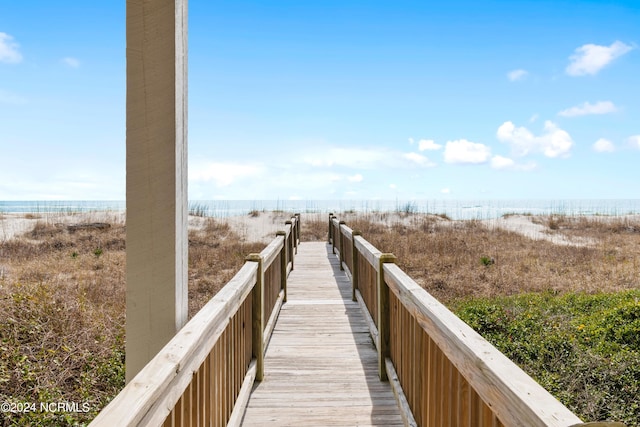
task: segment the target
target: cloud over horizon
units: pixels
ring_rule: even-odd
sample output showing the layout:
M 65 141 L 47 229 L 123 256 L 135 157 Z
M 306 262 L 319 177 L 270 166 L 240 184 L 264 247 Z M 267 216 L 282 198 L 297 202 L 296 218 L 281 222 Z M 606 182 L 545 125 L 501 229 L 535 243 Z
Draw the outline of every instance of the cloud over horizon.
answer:
M 427 157 L 417 153 L 409 152 L 411 153 L 407 153 L 403 154 L 403 157 L 411 162 L 423 167 L 431 167 L 435 166 L 435 163 L 431 162 Z
M 604 138 L 599 138 L 592 146 L 593 150 L 597 152 L 611 152 L 615 151 L 615 147 L 613 143 L 611 141 Z
M 452 164 L 479 164 L 486 163 L 489 159 L 491 155 L 491 148 L 481 143 L 476 143 L 463 139 L 446 142 L 444 152 L 444 162 Z
M 565 70 L 567 75 L 572 76 L 594 75 L 617 58 L 631 51 L 633 47 L 619 41 L 616 41 L 609 46 L 604 46 L 592 44 L 586 44 L 574 50 L 574 54 L 569 57 L 570 63 Z
M 0 32 L 0 62 L 8 63 L 13 64 L 21 62 L 23 58 L 21 53 L 19 51 L 19 45 L 13 41 L 13 37 L 3 32 Z
M 218 188 L 228 186 L 238 180 L 259 175 L 263 168 L 262 166 L 231 162 L 196 161 L 191 164 L 188 171 L 190 181 L 207 183 L 213 181 Z
M 362 182 L 364 178 L 363 177 L 361 174 L 356 174 L 352 176 L 348 176 L 347 179 L 350 182 Z
M 570 135 L 565 131 L 561 129 L 554 123 L 550 121 L 545 121 L 543 134 L 537 137 L 525 127 L 516 127 L 511 121 L 507 121 L 500 126 L 497 131 L 497 136 L 499 140 L 510 144 L 516 156 L 523 156 L 540 151 L 544 156 L 552 158 L 561 157 L 568 157 L 571 149 L 574 143 Z
M 558 115 L 566 117 L 575 117 L 587 115 L 598 115 L 612 113 L 618 111 L 618 108 L 610 101 L 600 101 L 593 104 L 588 103 L 590 102 L 585 102 L 577 106 L 572 107 L 559 112 Z
M 403 152 L 386 148 L 380 147 L 363 148 L 359 147 L 323 147 L 316 147 L 297 156 L 301 162 L 314 167 L 322 168 L 341 167 L 353 169 L 395 169 L 411 167 L 432 167 L 436 165 L 427 158 L 427 157 L 415 152 Z
M 423 139 L 419 141 L 418 148 L 419 151 L 429 151 L 440 150 L 443 146 L 434 142 L 436 141 Z
M 536 163 L 532 162 L 525 164 L 520 164 L 516 163 L 513 159 L 498 155 L 496 155 L 491 158 L 491 168 L 498 170 L 526 171 L 530 171 L 536 168 Z

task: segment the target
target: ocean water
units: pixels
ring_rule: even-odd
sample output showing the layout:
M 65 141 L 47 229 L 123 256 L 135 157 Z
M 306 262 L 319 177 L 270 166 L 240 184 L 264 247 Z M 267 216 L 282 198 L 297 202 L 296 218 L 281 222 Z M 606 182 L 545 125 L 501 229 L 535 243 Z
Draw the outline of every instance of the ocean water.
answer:
M 640 199 L 606 199 L 536 200 L 532 199 L 512 200 L 446 200 L 252 200 L 198 200 L 190 201 L 189 208 L 213 217 L 223 217 L 237 215 L 244 215 L 253 210 L 262 211 L 283 211 L 295 213 L 335 213 L 350 211 L 366 213 L 392 211 L 445 214 L 452 219 L 486 219 L 497 218 L 503 215 L 515 213 L 541 215 L 602 215 L 617 216 L 631 214 L 640 214 Z M 101 211 L 105 210 L 122 211 L 127 207 L 125 201 L 0 201 L 0 213 L 44 213 Z

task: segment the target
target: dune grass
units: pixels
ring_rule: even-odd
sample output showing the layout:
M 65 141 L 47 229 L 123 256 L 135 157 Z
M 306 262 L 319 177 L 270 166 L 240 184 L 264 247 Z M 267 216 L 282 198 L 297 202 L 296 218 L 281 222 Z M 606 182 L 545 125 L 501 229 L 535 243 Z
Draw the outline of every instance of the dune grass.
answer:
M 561 231 L 577 237 L 593 238 L 596 245 L 579 247 L 558 245 L 545 240 L 532 240 L 514 232 L 488 228 L 477 220 L 451 221 L 435 216 L 415 215 L 407 220 L 382 223 L 379 217 L 371 218 L 364 214 L 346 222 L 352 229 L 361 231 L 363 236 L 381 251 L 394 253 L 403 269 L 433 295 L 446 304 L 461 298 L 503 296 L 531 292 L 613 292 L 637 288 L 640 268 L 640 221 L 631 222 L 627 219 L 611 219 L 607 220 L 583 218 L 575 222 L 573 228 Z M 483 262 L 486 258 L 494 262 Z
M 104 229 L 90 228 L 73 231 L 68 227 L 43 217 L 29 233 L 0 243 L 0 371 L 0 401 L 16 404 L 62 402 L 77 403 L 79 411 L 30 412 L 26 413 L 0 413 L 0 425 L 57 426 L 86 424 L 124 387 L 125 255 L 125 228 L 123 223 L 112 222 Z M 244 242 L 224 221 L 206 217 L 202 228 L 189 231 L 189 318 L 194 315 L 239 269 L 248 253 L 261 251 L 265 244 Z
M 631 426 L 640 425 L 637 401 L 640 359 L 636 346 L 640 330 L 637 311 L 640 263 L 640 223 L 629 220 L 536 217 L 532 218 L 548 226 L 550 233 L 562 233 L 595 239 L 598 243 L 591 247 L 558 246 L 546 241 L 533 241 L 516 233 L 488 229 L 477 221 L 452 221 L 444 216 L 427 216 L 404 211 L 397 213 L 354 214 L 343 219 L 380 250 L 396 254 L 399 265 L 429 291 L 476 328 L 585 420 L 617 419 Z M 0 370 L 0 402 L 88 402 L 89 412 L 61 413 L 0 414 L 0 425 L 70 425 L 87 423 L 124 386 L 125 224 L 112 220 L 109 228 L 70 230 L 45 217 L 36 219 L 32 232 L 0 243 Z M 201 226 L 189 231 L 189 316 L 193 316 L 239 269 L 248 253 L 261 251 L 265 243 L 251 243 L 237 234 L 223 219 L 200 217 Z M 327 240 L 328 215 L 302 216 L 301 241 Z

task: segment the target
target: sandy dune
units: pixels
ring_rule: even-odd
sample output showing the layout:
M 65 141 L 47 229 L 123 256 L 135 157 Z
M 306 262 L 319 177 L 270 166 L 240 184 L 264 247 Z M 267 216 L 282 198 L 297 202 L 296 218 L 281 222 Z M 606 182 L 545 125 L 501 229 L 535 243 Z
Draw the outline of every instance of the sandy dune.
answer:
M 85 213 L 75 213 L 71 214 L 54 212 L 41 214 L 5 213 L 0 215 L 0 241 L 5 241 L 17 236 L 30 232 L 39 223 L 69 225 L 91 222 L 124 223 L 125 217 L 124 212 L 100 211 Z
M 511 215 L 511 216 L 492 219 L 482 221 L 484 225 L 490 228 L 500 228 L 521 234 L 534 240 L 547 240 L 558 245 L 579 246 L 590 246 L 597 242 L 593 239 L 578 237 L 570 237 L 560 232 L 556 232 L 550 233 L 551 229 L 544 225 L 532 222 L 531 216 L 517 215 Z
M 69 225 L 88 222 L 99 222 L 122 223 L 126 220 L 124 212 L 91 212 L 70 214 L 60 213 L 36 214 L 0 214 L 0 241 L 4 241 L 28 232 L 39 222 Z M 593 239 L 570 237 L 557 230 L 552 231 L 545 225 L 534 223 L 531 216 L 521 215 L 510 215 L 510 216 L 480 221 L 489 228 L 500 228 L 519 233 L 534 240 L 547 240 L 559 245 L 589 246 L 596 243 Z M 277 231 L 284 230 L 286 221 L 290 219 L 290 214 L 278 212 L 260 212 L 255 216 L 248 215 L 225 217 L 216 220 L 228 222 L 243 241 L 260 241 L 266 243 L 270 242 L 275 236 Z M 415 214 L 409 215 L 393 212 L 383 212 L 379 213 L 366 214 L 371 220 L 378 221 L 387 225 L 402 224 L 409 226 L 420 223 L 423 214 Z M 302 221 L 317 220 L 328 221 L 328 213 L 305 213 L 301 215 Z M 204 226 L 207 218 L 189 216 L 189 229 L 198 229 Z M 338 215 L 341 220 L 345 220 L 348 225 L 360 213 L 343 213 Z M 435 217 L 445 223 L 449 221 Z

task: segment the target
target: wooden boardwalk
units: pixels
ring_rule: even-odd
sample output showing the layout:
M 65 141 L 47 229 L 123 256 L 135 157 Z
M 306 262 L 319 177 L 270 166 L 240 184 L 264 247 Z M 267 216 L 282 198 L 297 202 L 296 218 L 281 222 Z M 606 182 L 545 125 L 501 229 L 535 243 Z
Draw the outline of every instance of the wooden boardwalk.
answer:
M 330 246 L 321 242 L 305 242 L 299 246 L 294 269 L 288 278 L 288 301 L 283 305 L 265 356 L 265 380 L 255 384 L 243 419 L 243 425 L 250 426 L 362 426 L 371 425 L 388 426 L 403 425 L 402 418 L 389 383 L 380 381 L 377 374 L 377 354 L 366 322 L 358 303 L 351 301 L 351 283 L 339 266 L 338 258 L 330 254 Z

